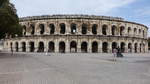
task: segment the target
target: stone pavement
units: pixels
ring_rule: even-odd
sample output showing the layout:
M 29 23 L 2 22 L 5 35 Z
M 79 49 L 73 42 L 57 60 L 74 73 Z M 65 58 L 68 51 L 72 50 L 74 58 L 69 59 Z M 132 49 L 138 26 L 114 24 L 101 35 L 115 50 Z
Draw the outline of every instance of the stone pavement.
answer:
M 117 61 L 113 61 L 114 58 L 113 58 L 112 54 L 104 54 L 98 53 L 94 54 L 90 53 L 86 54 L 87 53 L 70 53 L 66 54 L 56 53 L 46 55 L 44 52 L 44 54 L 40 53 L 36 54 L 37 53 L 16 53 L 12 56 L 8 53 L 0 53 L 0 84 L 150 84 L 150 53 L 142 54 L 123 54 L 126 56 L 123 58 L 117 58 Z

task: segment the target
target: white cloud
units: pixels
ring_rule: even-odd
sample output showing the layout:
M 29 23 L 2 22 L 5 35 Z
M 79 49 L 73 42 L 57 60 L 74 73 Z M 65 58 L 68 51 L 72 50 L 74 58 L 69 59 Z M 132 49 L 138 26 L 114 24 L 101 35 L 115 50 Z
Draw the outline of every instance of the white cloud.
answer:
M 111 11 L 120 7 L 122 7 L 131 3 L 135 2 L 137 0 L 11 0 L 12 3 L 14 3 L 18 11 L 19 16 L 30 16 L 34 15 L 51 14 L 91 14 L 100 15 L 105 14 Z

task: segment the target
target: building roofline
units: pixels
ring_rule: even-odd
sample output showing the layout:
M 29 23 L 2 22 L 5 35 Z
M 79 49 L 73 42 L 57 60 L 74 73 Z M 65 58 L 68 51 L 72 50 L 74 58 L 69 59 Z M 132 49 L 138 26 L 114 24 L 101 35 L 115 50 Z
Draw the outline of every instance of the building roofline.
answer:
M 124 18 L 119 17 L 105 16 L 90 15 L 84 15 L 80 14 L 82 15 L 47 15 L 35 16 L 31 16 L 23 17 L 19 18 L 20 23 L 21 22 L 26 21 L 36 20 L 40 20 L 55 19 L 86 19 L 101 20 L 106 20 L 113 21 L 124 22 L 140 25 L 146 27 L 148 30 L 148 27 L 146 25 L 134 22 L 124 20 Z

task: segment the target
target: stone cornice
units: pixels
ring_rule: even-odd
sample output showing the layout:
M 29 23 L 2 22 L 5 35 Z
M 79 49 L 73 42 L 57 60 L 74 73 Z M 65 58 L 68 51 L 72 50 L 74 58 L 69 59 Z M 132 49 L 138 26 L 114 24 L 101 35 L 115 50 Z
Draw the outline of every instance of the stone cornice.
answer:
M 148 29 L 148 27 L 142 24 L 134 22 L 128 21 L 126 21 L 122 18 L 118 17 L 104 16 L 89 15 L 42 15 L 40 16 L 33 16 L 23 17 L 18 20 L 21 22 L 28 21 L 37 20 L 41 20 L 56 19 L 84 19 L 99 20 L 107 20 L 112 21 L 123 22 L 128 23 L 135 24 L 143 26 Z

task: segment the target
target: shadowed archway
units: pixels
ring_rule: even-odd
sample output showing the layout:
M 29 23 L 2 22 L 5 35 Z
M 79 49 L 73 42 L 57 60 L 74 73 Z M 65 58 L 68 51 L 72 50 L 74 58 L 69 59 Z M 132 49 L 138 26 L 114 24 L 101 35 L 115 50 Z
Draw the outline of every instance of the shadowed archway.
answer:
M 81 52 L 86 53 L 87 53 L 87 44 L 88 46 L 87 42 L 82 42 L 81 47 Z
M 77 52 L 77 43 L 74 41 L 73 40 L 70 44 L 70 52 Z
M 51 41 L 50 43 L 49 41 L 49 47 L 48 52 L 55 52 L 55 43 Z
M 103 53 L 108 53 L 108 43 L 107 42 L 103 42 L 102 47 L 102 49 Z
M 97 53 L 98 51 L 98 42 L 94 41 L 92 44 L 92 51 L 93 53 Z
M 65 53 L 65 41 L 64 43 L 63 41 L 59 43 L 59 52 L 61 53 Z
M 34 52 L 35 48 L 34 42 L 30 42 L 29 44 L 30 50 L 30 52 Z
M 38 51 L 39 52 L 44 52 L 44 42 L 39 42 Z

